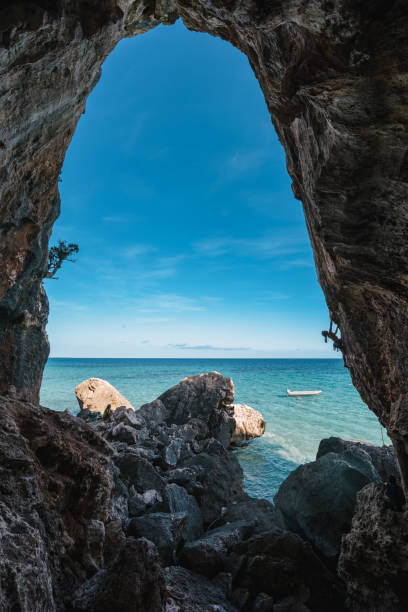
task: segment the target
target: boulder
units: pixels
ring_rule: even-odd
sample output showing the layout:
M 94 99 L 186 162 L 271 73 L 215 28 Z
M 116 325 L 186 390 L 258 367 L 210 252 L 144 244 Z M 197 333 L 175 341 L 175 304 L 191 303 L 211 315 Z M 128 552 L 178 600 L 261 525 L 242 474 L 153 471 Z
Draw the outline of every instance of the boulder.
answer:
M 207 532 L 199 539 L 185 545 L 180 557 L 180 561 L 182 565 L 192 570 L 211 578 L 225 569 L 224 563 L 230 549 L 247 537 L 253 531 L 253 527 L 250 523 L 243 521 L 238 522 L 227 524 Z
M 342 535 L 350 529 L 357 492 L 370 482 L 381 482 L 384 472 L 380 468 L 379 453 L 372 447 L 367 451 L 367 445 L 350 441 L 341 441 L 335 437 L 321 442 L 317 460 L 300 466 L 289 475 L 280 487 L 274 499 L 275 505 L 281 513 L 288 528 L 310 540 L 325 557 L 335 559 L 339 554 Z
M 232 404 L 234 410 L 233 417 L 235 421 L 235 429 L 232 436 L 232 442 L 250 440 L 263 435 L 265 430 L 266 423 L 263 418 L 260 412 L 244 404 Z
M 75 612 L 79 611 L 96 612 L 137 612 L 144 610 L 151 612 L 162 612 L 164 599 L 164 582 L 156 547 L 145 538 L 137 539 L 131 537 L 126 539 L 126 542 L 113 565 L 108 569 L 102 570 L 81 586 L 74 595 L 73 600 L 69 608 Z
M 174 483 L 166 485 L 165 494 L 169 507 L 171 513 L 181 512 L 185 512 L 187 516 L 185 525 L 182 532 L 183 539 L 187 542 L 199 538 L 203 531 L 203 521 L 200 509 L 195 498 L 187 493 L 186 489 Z
M 200 575 L 190 571 L 182 567 L 172 566 L 164 569 L 164 575 L 166 586 L 167 598 L 165 612 L 236 612 L 237 609 L 228 601 L 224 592 L 220 586 Z
M 387 497 L 384 485 L 371 483 L 358 492 L 356 507 L 350 532 L 343 537 L 338 565 L 338 574 L 345 581 L 349 603 L 349 610 L 369 610 L 375 612 L 400 612 L 408 609 L 408 511 L 399 512 L 394 510 Z
M 98 412 L 103 414 L 108 407 L 113 411 L 122 406 L 134 410 L 129 401 L 114 388 L 111 384 L 104 380 L 99 378 L 91 378 L 84 381 L 77 386 L 75 390 L 75 394 L 81 410 L 88 410 L 92 412 Z
M 344 590 L 340 581 L 326 566 L 314 551 L 310 543 L 306 542 L 297 535 L 289 532 L 255 534 L 249 539 L 240 542 L 231 550 L 231 554 L 237 556 L 241 561 L 240 571 L 235 581 L 237 587 L 245 587 L 249 592 L 251 602 L 256 601 L 258 594 L 264 594 L 273 598 L 274 605 L 282 605 L 275 610 L 311 610 L 315 612 L 342 612 L 344 608 Z M 287 598 L 291 598 L 290 607 L 285 607 L 289 602 Z M 271 603 L 270 599 L 267 604 Z
M 187 515 L 183 512 L 179 513 L 166 513 L 158 512 L 134 518 L 131 519 L 127 527 L 127 536 L 145 537 L 155 544 L 164 563 L 169 563 L 174 562 L 175 552 L 180 541 L 182 530 L 186 522 Z
M 135 452 L 133 452 L 129 449 L 114 458 L 117 467 L 119 468 L 121 477 L 123 481 L 136 487 L 137 491 L 142 494 L 146 491 L 153 489 L 161 493 L 165 485 L 165 481 L 151 463 L 146 459 Z
M 166 420 L 168 424 L 175 424 L 182 425 L 194 418 L 202 419 L 207 424 L 214 411 L 219 410 L 226 410 L 231 416 L 232 412 L 232 404 L 234 396 L 234 387 L 231 378 L 226 378 L 217 372 L 211 372 L 206 374 L 202 374 L 185 378 L 181 382 L 165 392 L 158 399 L 165 405 L 167 412 Z

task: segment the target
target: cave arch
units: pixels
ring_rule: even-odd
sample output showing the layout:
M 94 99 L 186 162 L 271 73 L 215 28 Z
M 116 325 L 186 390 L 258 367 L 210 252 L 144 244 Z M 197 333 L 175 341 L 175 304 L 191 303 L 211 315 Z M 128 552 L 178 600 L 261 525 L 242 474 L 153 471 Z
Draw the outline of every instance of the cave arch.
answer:
M 406 486 L 408 482 L 408 296 L 407 288 L 408 160 L 407 104 L 408 12 L 403 0 L 355 4 L 336 0 L 260 2 L 255 0 L 159 0 L 155 1 L 38 0 L 30 2 L 6 2 L 1 10 L 1 53 L 2 113 L 0 133 L 1 193 L 0 221 L 1 233 L 0 260 L 3 272 L 0 281 L 0 393 L 14 392 L 36 402 L 43 368 L 49 352 L 45 329 L 48 307 L 41 281 L 46 267 L 48 238 L 59 211 L 58 178 L 66 151 L 88 95 L 99 78 L 102 63 L 119 39 L 141 33 L 161 23 L 171 24 L 180 16 L 188 28 L 222 37 L 246 53 L 262 89 L 277 132 L 284 147 L 295 196 L 302 200 L 320 282 L 333 321 L 342 329 L 343 353 L 355 386 L 392 437 Z

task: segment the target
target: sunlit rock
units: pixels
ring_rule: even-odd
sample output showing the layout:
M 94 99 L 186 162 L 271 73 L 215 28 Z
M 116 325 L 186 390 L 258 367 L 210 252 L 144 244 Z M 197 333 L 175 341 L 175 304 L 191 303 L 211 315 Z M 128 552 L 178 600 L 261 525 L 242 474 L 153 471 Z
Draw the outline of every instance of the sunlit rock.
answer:
M 233 404 L 234 413 L 233 415 L 236 425 L 231 441 L 234 442 L 249 440 L 262 436 L 264 433 L 266 424 L 260 412 L 244 404 Z
M 75 390 L 75 394 L 81 410 L 88 410 L 91 412 L 98 412 L 102 414 L 107 410 L 113 411 L 122 406 L 133 409 L 133 407 L 128 400 L 115 389 L 111 384 L 104 380 L 99 378 L 91 378 L 84 381 L 77 386 Z

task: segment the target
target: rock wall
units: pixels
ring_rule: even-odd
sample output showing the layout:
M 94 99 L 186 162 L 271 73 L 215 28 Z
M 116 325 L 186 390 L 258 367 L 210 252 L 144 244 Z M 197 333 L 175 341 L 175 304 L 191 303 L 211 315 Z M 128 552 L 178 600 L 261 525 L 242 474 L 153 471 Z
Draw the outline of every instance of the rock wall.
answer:
M 282 610 L 309 612 L 343 611 L 344 585 L 299 535 L 283 531 L 273 505 L 265 500 L 252 499 L 242 490 L 243 473 L 235 455 L 227 451 L 234 427 L 227 434 L 224 424 L 232 420 L 233 382 L 215 372 L 188 378 L 136 412 L 123 406 L 103 418 L 82 410 L 79 418 L 0 395 L 0 609 L 5 612 L 40 610 L 46 612 L 210 612 L 254 612 Z M 179 424 L 172 421 L 175 413 Z
M 357 389 L 392 437 L 404 479 L 408 484 L 408 309 L 406 240 L 408 219 L 408 141 L 407 120 L 408 12 L 405 0 L 351 2 L 344 0 L 279 0 L 268 2 L 253 0 L 51 0 L 5 1 L 0 11 L 0 87 L 2 106 L 0 133 L 0 265 L 3 272 L 0 281 L 0 393 L 15 385 L 19 394 L 37 400 L 43 366 L 49 352 L 45 329 L 48 308 L 41 284 L 47 257 L 47 241 L 59 209 L 58 178 L 66 151 L 88 95 L 99 78 L 101 64 L 119 39 L 142 32 L 160 23 L 172 23 L 179 14 L 189 28 L 222 37 L 246 53 L 261 86 L 276 129 L 284 148 L 295 195 L 302 200 L 320 282 L 333 321 L 340 326 L 343 355 Z

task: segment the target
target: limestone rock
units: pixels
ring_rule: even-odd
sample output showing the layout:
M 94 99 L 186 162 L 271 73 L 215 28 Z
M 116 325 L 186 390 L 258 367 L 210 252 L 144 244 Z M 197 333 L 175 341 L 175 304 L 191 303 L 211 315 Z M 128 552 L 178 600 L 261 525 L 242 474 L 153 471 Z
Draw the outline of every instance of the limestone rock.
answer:
M 75 390 L 75 394 L 81 410 L 88 410 L 91 412 L 98 412 L 102 414 L 109 407 L 112 412 L 118 408 L 124 406 L 133 410 L 133 406 L 109 383 L 103 379 L 95 378 L 91 378 L 84 381 L 77 386 Z
M 397 512 L 392 509 L 385 493 L 385 486 L 372 483 L 363 488 L 357 495 L 357 502 L 350 532 L 343 537 L 338 566 L 339 575 L 346 583 L 349 609 L 374 612 L 400 612 L 408 609 L 408 511 Z
M 235 421 L 235 429 L 232 438 L 232 442 L 250 440 L 263 435 L 265 430 L 266 423 L 262 417 L 260 412 L 244 404 L 233 404 L 233 411 L 234 409 L 233 417 Z
M 334 558 L 339 554 L 342 535 L 350 529 L 357 492 L 370 482 L 381 482 L 382 476 L 376 468 L 380 468 L 381 462 L 379 458 L 384 451 L 376 451 L 374 447 L 370 447 L 370 454 L 366 449 L 366 445 L 354 442 L 331 439 L 321 443 L 317 460 L 300 466 L 289 475 L 280 487 L 274 499 L 276 507 L 282 514 L 288 528 L 310 540 L 322 554 L 329 558 Z M 372 455 L 376 459 L 374 464 Z M 331 449 L 338 451 L 333 453 Z

